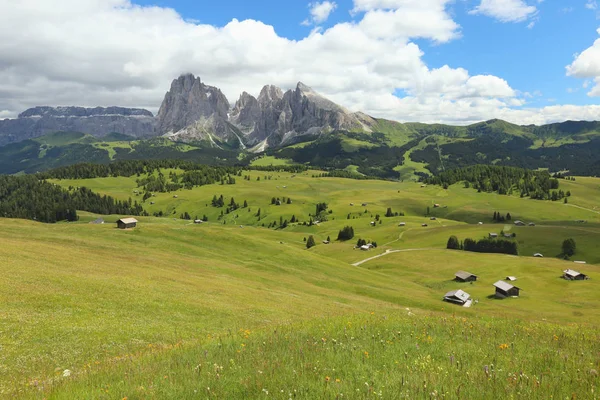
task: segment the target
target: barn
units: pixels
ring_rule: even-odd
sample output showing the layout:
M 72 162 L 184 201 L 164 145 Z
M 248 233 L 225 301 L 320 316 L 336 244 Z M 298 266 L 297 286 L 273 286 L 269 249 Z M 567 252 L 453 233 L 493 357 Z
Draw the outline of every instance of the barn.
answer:
M 518 297 L 521 289 L 513 285 L 501 280 L 497 282 L 493 285 L 496 289 L 495 296 L 500 299 L 513 296 Z
M 471 273 L 463 271 L 458 271 L 455 275 L 455 279 L 453 280 L 460 282 L 470 282 L 475 281 L 477 280 L 477 276 Z
M 117 227 L 120 229 L 126 229 L 135 228 L 137 224 L 138 221 L 134 218 L 122 218 L 117 221 Z
M 566 269 L 568 270 L 563 271 L 563 278 L 567 280 L 586 280 L 590 278 L 586 275 L 577 271 L 570 269 Z

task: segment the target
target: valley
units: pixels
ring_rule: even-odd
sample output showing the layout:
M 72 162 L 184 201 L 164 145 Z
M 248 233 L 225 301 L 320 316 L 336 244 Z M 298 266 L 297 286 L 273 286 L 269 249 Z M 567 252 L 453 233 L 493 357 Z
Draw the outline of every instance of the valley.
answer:
M 427 395 L 433 390 L 476 394 L 461 384 L 465 377 L 486 392 L 526 393 L 531 399 L 597 389 L 598 381 L 591 371 L 596 365 L 600 255 L 596 246 L 600 231 L 599 179 L 560 180 L 560 188 L 572 192 L 568 204 L 486 193 L 458 184 L 445 188 L 417 183 L 318 177 L 321 171 L 288 172 L 276 169 L 271 171 L 243 170 L 233 184 L 214 184 L 156 194 L 143 201 L 135 176 L 85 179 L 50 179 L 61 187 L 86 187 L 119 200 L 138 199 L 149 215 L 162 210 L 164 217 L 139 216 L 136 229 L 116 230 L 117 215 L 104 216 L 79 211 L 79 221 L 48 224 L 12 219 L 0 219 L 1 257 L 4 333 L 0 393 L 26 398 L 124 398 L 194 397 L 198 394 L 220 397 L 258 397 L 268 392 L 282 398 L 295 390 L 298 398 L 344 395 L 369 398 L 375 392 L 402 393 L 409 398 L 425 396 L 421 381 L 428 382 Z M 500 231 L 515 233 L 520 256 L 477 253 L 445 249 L 449 236 L 478 239 Z M 493 299 L 493 282 L 514 274 L 522 291 L 520 298 Z M 460 288 L 467 291 L 477 303 L 468 309 L 441 301 L 444 293 Z M 566 281 L 560 277 L 566 268 L 576 268 L 592 277 L 586 281 Z M 578 252 L 569 260 L 560 259 L 562 241 L 575 238 Z M 467 284 L 451 280 L 459 269 L 478 274 L 478 282 Z M 347 241 L 336 241 L 339 230 L 352 225 L 355 237 Z M 367 251 L 354 248 L 358 237 L 379 245 Z M 530 380 L 506 381 L 506 374 L 522 370 Z M 316 204 L 328 205 L 318 224 L 303 224 L 316 219 Z M 513 222 L 495 223 L 492 213 L 511 214 Z M 211 206 L 213 198 L 223 195 L 225 207 Z M 233 196 L 240 208 L 224 213 Z M 305 239 L 313 235 L 317 245 L 307 250 Z M 562 385 L 561 374 L 581 378 Z M 535 226 L 515 226 L 514 220 L 535 222 Z M 562 352 L 582 354 L 562 362 Z M 404 215 L 385 217 L 387 208 Z M 163 169 L 165 177 L 183 171 Z M 105 224 L 89 224 L 101 216 Z M 196 225 L 193 220 L 205 217 L 207 221 Z M 422 362 L 435 369 L 419 369 Z M 465 340 L 447 338 L 465 334 Z M 180 219 L 187 212 L 191 220 Z M 419 380 L 410 377 L 419 371 Z

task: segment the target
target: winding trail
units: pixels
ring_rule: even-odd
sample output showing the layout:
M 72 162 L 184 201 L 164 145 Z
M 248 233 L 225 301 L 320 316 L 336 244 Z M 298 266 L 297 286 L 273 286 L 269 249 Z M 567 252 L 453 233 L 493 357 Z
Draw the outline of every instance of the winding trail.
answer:
M 414 251 L 435 250 L 440 250 L 440 248 L 412 248 L 410 249 L 386 250 L 385 252 L 375 256 L 362 260 L 352 264 L 351 265 L 355 266 L 359 266 L 362 264 L 375 259 L 394 253 L 403 252 Z

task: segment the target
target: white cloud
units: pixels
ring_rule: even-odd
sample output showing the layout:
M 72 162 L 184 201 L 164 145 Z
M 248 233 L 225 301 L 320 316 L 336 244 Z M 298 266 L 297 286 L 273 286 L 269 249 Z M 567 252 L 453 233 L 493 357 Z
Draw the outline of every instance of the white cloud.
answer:
M 329 17 L 332 12 L 337 8 L 337 3 L 330 1 L 325 1 L 321 2 L 315 2 L 309 4 L 311 19 L 315 24 L 319 24 L 325 22 Z
M 157 110 L 172 79 L 185 71 L 199 75 L 206 83 L 220 87 L 232 102 L 245 90 L 256 95 L 264 84 L 276 84 L 287 90 L 301 80 L 350 110 L 363 111 L 375 116 L 405 121 L 467 123 L 493 118 L 502 118 L 519 123 L 539 123 L 569 119 L 594 119 L 598 115 L 598 107 L 554 106 L 560 108 L 528 109 L 524 96 L 516 92 L 502 77 L 473 74 L 458 66 L 428 67 L 423 60 L 423 50 L 411 40 L 421 38 L 440 43 L 460 37 L 460 27 L 451 17 L 450 0 L 355 0 L 357 22 L 339 23 L 326 30 L 315 28 L 302 40 L 292 40 L 279 36 L 272 26 L 253 20 L 233 20 L 222 28 L 188 21 L 171 8 L 134 6 L 126 0 L 63 0 L 56 2 L 41 0 L 21 0 L 17 2 L 0 2 L 0 117 L 15 116 L 18 112 L 35 105 L 131 106 Z M 396 90 L 406 94 L 401 98 L 394 96 Z
M 479 14 L 494 18 L 502 22 L 523 22 L 537 13 L 537 7 L 528 5 L 522 0 L 481 0 L 481 3 L 474 9 L 469 12 L 472 14 Z
M 597 39 L 592 46 L 586 49 L 582 52 L 574 55 L 574 61 L 566 67 L 567 75 L 579 78 L 586 79 L 583 84 L 584 89 L 589 87 L 590 83 L 589 79 L 593 79 L 594 85 L 588 93 L 589 96 L 600 96 L 600 39 Z M 600 29 L 598 29 L 596 33 L 600 34 Z
M 596 10 L 598 7 L 597 1 L 595 0 L 588 0 L 586 4 L 585 3 L 585 8 L 592 10 Z

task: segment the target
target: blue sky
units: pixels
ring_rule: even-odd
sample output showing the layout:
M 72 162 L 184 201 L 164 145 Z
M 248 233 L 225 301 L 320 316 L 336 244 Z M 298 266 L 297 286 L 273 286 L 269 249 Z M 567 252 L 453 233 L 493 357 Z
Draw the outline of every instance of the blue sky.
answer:
M 288 91 L 301 81 L 351 111 L 362 111 L 376 117 L 407 121 L 467 124 L 496 117 L 520 124 L 539 124 L 569 120 L 600 120 L 600 32 L 600 0 L 275 0 L 213 2 L 192 0 L 21 0 L 17 2 L 0 2 L 0 118 L 12 118 L 28 107 L 40 105 L 124 106 L 139 107 L 156 112 L 172 80 L 180 74 L 191 72 L 210 85 L 219 87 L 233 105 L 243 90 L 256 96 L 265 84 L 275 84 Z
M 564 0 L 528 1 L 538 8 L 537 16 L 527 21 L 516 23 L 503 23 L 486 16 L 468 14 L 477 4 L 476 0 L 458 0 L 451 7 L 451 14 L 461 27 L 461 37 L 448 43 L 438 44 L 426 39 L 413 40 L 424 50 L 423 60 L 433 69 L 445 65 L 466 68 L 472 74 L 490 74 L 506 79 L 514 89 L 534 95 L 529 102 L 537 106 L 566 103 L 582 105 L 598 102 L 587 95 L 580 79 L 566 76 L 565 67 L 573 61 L 573 56 L 590 45 L 597 38 L 598 18 L 596 11 L 586 8 L 587 0 Z M 310 3 L 299 0 L 280 1 L 276 0 L 261 0 L 255 3 L 242 0 L 229 0 L 225 6 L 218 2 L 201 2 L 190 0 L 136 0 L 135 4 L 169 7 L 179 12 L 184 18 L 216 26 L 224 26 L 235 18 L 239 20 L 254 19 L 273 26 L 279 35 L 291 39 L 300 40 L 308 35 L 313 27 L 300 24 L 309 16 Z M 354 6 L 352 0 L 337 0 L 336 8 L 325 23 L 320 25 L 324 30 L 340 22 L 359 21 L 361 14 L 355 15 L 351 13 Z M 533 27 L 527 28 L 532 21 Z

